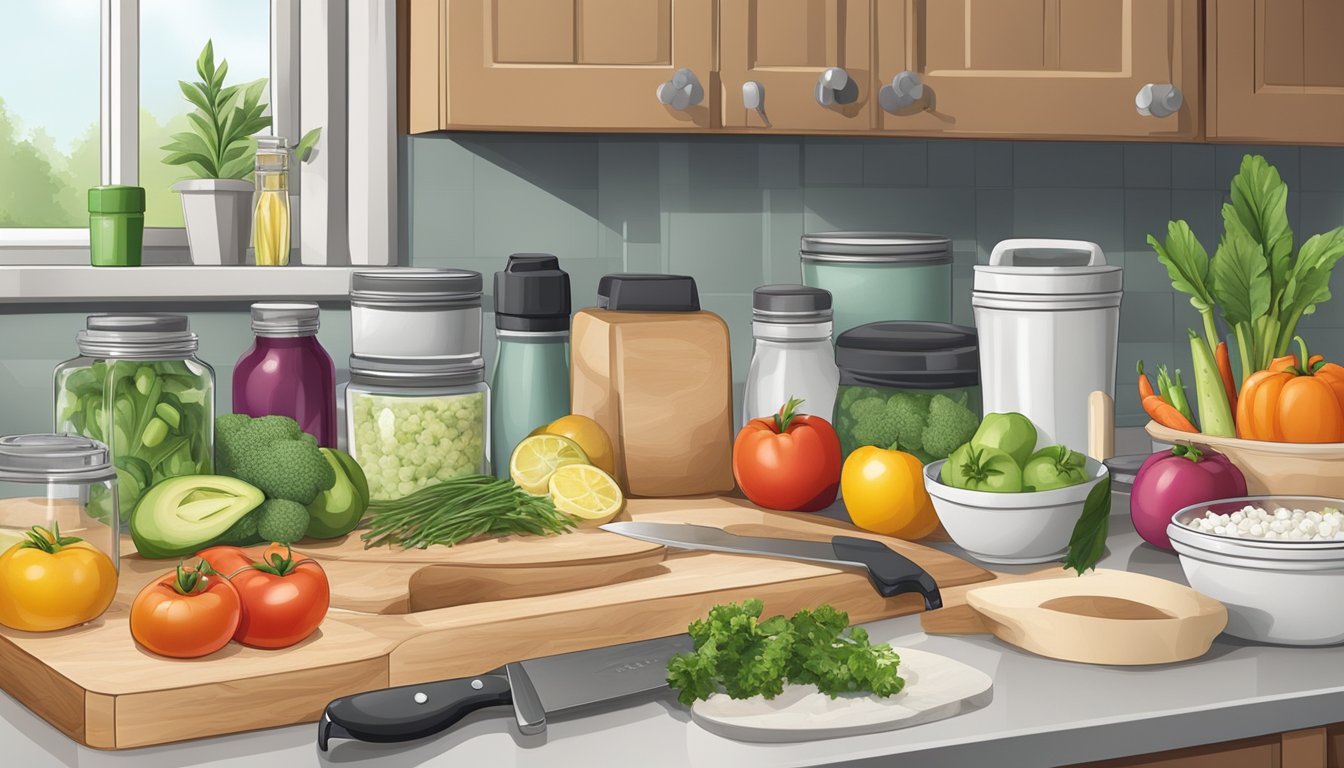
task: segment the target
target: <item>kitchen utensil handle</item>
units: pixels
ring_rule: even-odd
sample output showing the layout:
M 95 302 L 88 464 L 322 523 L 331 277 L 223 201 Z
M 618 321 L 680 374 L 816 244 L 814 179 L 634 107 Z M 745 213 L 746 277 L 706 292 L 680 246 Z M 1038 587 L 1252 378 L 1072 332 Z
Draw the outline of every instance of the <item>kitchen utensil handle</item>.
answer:
M 893 597 L 900 594 L 915 592 L 922 596 L 926 610 L 934 610 L 942 606 L 941 594 L 936 583 L 929 573 L 917 564 L 879 542 L 868 539 L 845 536 L 835 536 L 831 541 L 837 560 L 863 565 L 867 568 L 871 581 L 878 593 L 884 597 Z
M 1110 395 L 1102 391 L 1094 391 L 1089 395 L 1088 406 L 1088 455 L 1100 462 L 1115 456 L 1114 402 Z
M 319 723 L 318 747 L 326 752 L 330 738 L 350 738 L 368 742 L 385 743 L 407 741 L 434 735 L 450 727 L 472 712 L 485 707 L 510 705 L 512 700 L 509 678 L 504 674 L 491 674 L 367 692 L 339 698 L 328 704 Z
M 1038 238 L 1005 239 L 996 244 L 991 253 L 988 264 L 990 266 L 1011 265 L 1015 263 L 1012 257 L 1016 251 L 1023 250 L 1041 249 L 1088 252 L 1089 256 L 1087 266 L 1101 266 L 1107 264 L 1104 253 L 1100 245 L 1089 241 L 1062 239 Z

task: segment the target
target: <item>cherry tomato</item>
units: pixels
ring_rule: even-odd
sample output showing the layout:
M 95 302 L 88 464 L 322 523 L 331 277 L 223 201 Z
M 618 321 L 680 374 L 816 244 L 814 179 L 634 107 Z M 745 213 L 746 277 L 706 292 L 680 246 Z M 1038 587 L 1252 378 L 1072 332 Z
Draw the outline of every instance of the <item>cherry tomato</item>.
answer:
M 130 617 L 130 629 L 133 637 L 140 645 L 157 654 L 177 658 L 195 658 L 210 654 L 224 647 L 235 634 L 241 615 L 240 598 L 230 582 L 203 562 L 195 567 L 179 565 L 176 572 L 167 574 L 143 588 L 133 601 Z
M 245 645 L 261 648 L 282 648 L 296 644 L 313 633 L 326 615 L 330 600 L 329 583 L 320 565 L 309 557 L 293 553 L 286 545 L 271 544 L 257 560 L 248 551 L 234 547 L 212 547 L 198 554 L 216 570 L 228 576 L 241 601 L 241 617 L 233 639 Z
M 801 400 L 791 399 L 775 417 L 752 419 L 740 431 L 735 441 L 733 453 L 733 471 L 738 484 L 749 500 L 758 505 L 772 509 L 810 512 L 822 509 L 834 502 L 839 488 L 841 473 L 841 447 L 836 433 L 829 422 L 819 416 L 795 414 Z

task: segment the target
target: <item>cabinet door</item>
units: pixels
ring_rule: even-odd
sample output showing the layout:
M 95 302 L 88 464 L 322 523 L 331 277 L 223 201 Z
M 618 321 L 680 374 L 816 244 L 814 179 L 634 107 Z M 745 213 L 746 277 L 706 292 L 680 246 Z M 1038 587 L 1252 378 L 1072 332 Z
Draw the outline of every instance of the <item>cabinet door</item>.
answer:
M 772 128 L 793 132 L 824 131 L 866 131 L 872 128 L 871 0 L 720 0 L 720 76 L 723 86 L 723 123 L 726 128 L 764 129 Z M 818 81 L 829 68 L 843 69 L 847 85 L 836 92 L 835 103 L 823 104 L 818 101 Z M 764 87 L 763 111 L 747 109 L 743 101 L 743 84 L 754 81 Z
M 438 0 L 438 5 L 421 1 L 412 8 L 411 53 L 411 118 L 426 113 L 415 101 L 437 95 L 438 128 L 550 130 L 693 130 L 711 128 L 717 120 L 716 85 L 712 79 L 714 31 L 713 0 Z M 702 95 L 698 103 L 680 110 L 664 104 L 656 94 L 660 85 L 671 80 L 679 68 L 688 68 L 697 78 Z M 438 36 L 437 73 L 417 52 L 417 39 L 431 41 Z M 419 120 L 411 130 L 430 130 Z M 421 22 L 439 26 L 418 29 Z
M 1209 135 L 1219 139 L 1344 144 L 1344 20 L 1344 1 L 1330 0 L 1208 0 L 1208 31 Z
M 923 97 L 892 112 L 879 108 L 878 125 L 884 131 L 955 135 L 989 134 L 1034 137 L 1091 137 L 1194 138 L 1200 133 L 1200 10 L 1198 0 L 876 0 L 877 88 L 890 83 L 900 71 L 911 71 L 924 83 Z M 1145 85 L 1175 85 L 1184 101 L 1177 111 L 1164 117 L 1144 116 L 1136 108 L 1136 97 Z

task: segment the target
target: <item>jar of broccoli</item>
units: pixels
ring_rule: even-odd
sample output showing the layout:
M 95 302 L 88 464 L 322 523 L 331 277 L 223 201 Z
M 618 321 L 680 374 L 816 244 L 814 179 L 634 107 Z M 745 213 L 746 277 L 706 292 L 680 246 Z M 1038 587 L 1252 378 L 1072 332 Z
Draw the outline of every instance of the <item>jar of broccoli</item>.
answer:
M 488 471 L 489 441 L 489 389 L 484 379 L 484 365 L 481 359 L 456 363 L 374 360 L 350 356 L 350 383 L 345 390 L 349 451 L 367 474 L 371 500 L 395 500 L 436 482 L 472 474 L 484 474 Z
M 925 463 L 944 458 L 971 438 L 980 423 L 981 409 L 977 331 L 971 327 L 929 322 L 877 322 L 856 327 L 841 334 L 836 345 L 836 361 L 841 373 L 833 420 L 845 458 L 860 445 L 893 448 L 912 454 Z
M 88 316 L 85 328 L 75 336 L 79 355 L 58 365 L 54 373 L 54 431 L 70 433 L 101 442 L 109 448 L 115 470 L 123 528 L 140 497 L 159 481 L 180 475 L 209 474 L 213 466 L 214 371 L 197 357 L 198 339 L 184 314 L 108 314 Z M 93 490 L 88 512 L 103 521 L 106 504 Z

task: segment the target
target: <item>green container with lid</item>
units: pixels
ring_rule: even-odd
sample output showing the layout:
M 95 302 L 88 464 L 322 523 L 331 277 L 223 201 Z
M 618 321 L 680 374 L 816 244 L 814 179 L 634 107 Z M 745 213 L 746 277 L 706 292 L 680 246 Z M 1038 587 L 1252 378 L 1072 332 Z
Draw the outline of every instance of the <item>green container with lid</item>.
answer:
M 142 254 L 145 202 L 145 191 L 142 187 L 121 185 L 109 185 L 90 188 L 88 192 L 88 204 L 90 235 L 90 258 L 93 266 L 140 266 Z
M 952 318 L 952 250 L 950 238 L 940 235 L 881 232 L 842 231 L 804 234 L 801 239 L 800 254 L 804 285 L 828 290 L 832 294 L 835 337 L 854 327 L 879 321 L 909 321 L 950 322 Z

